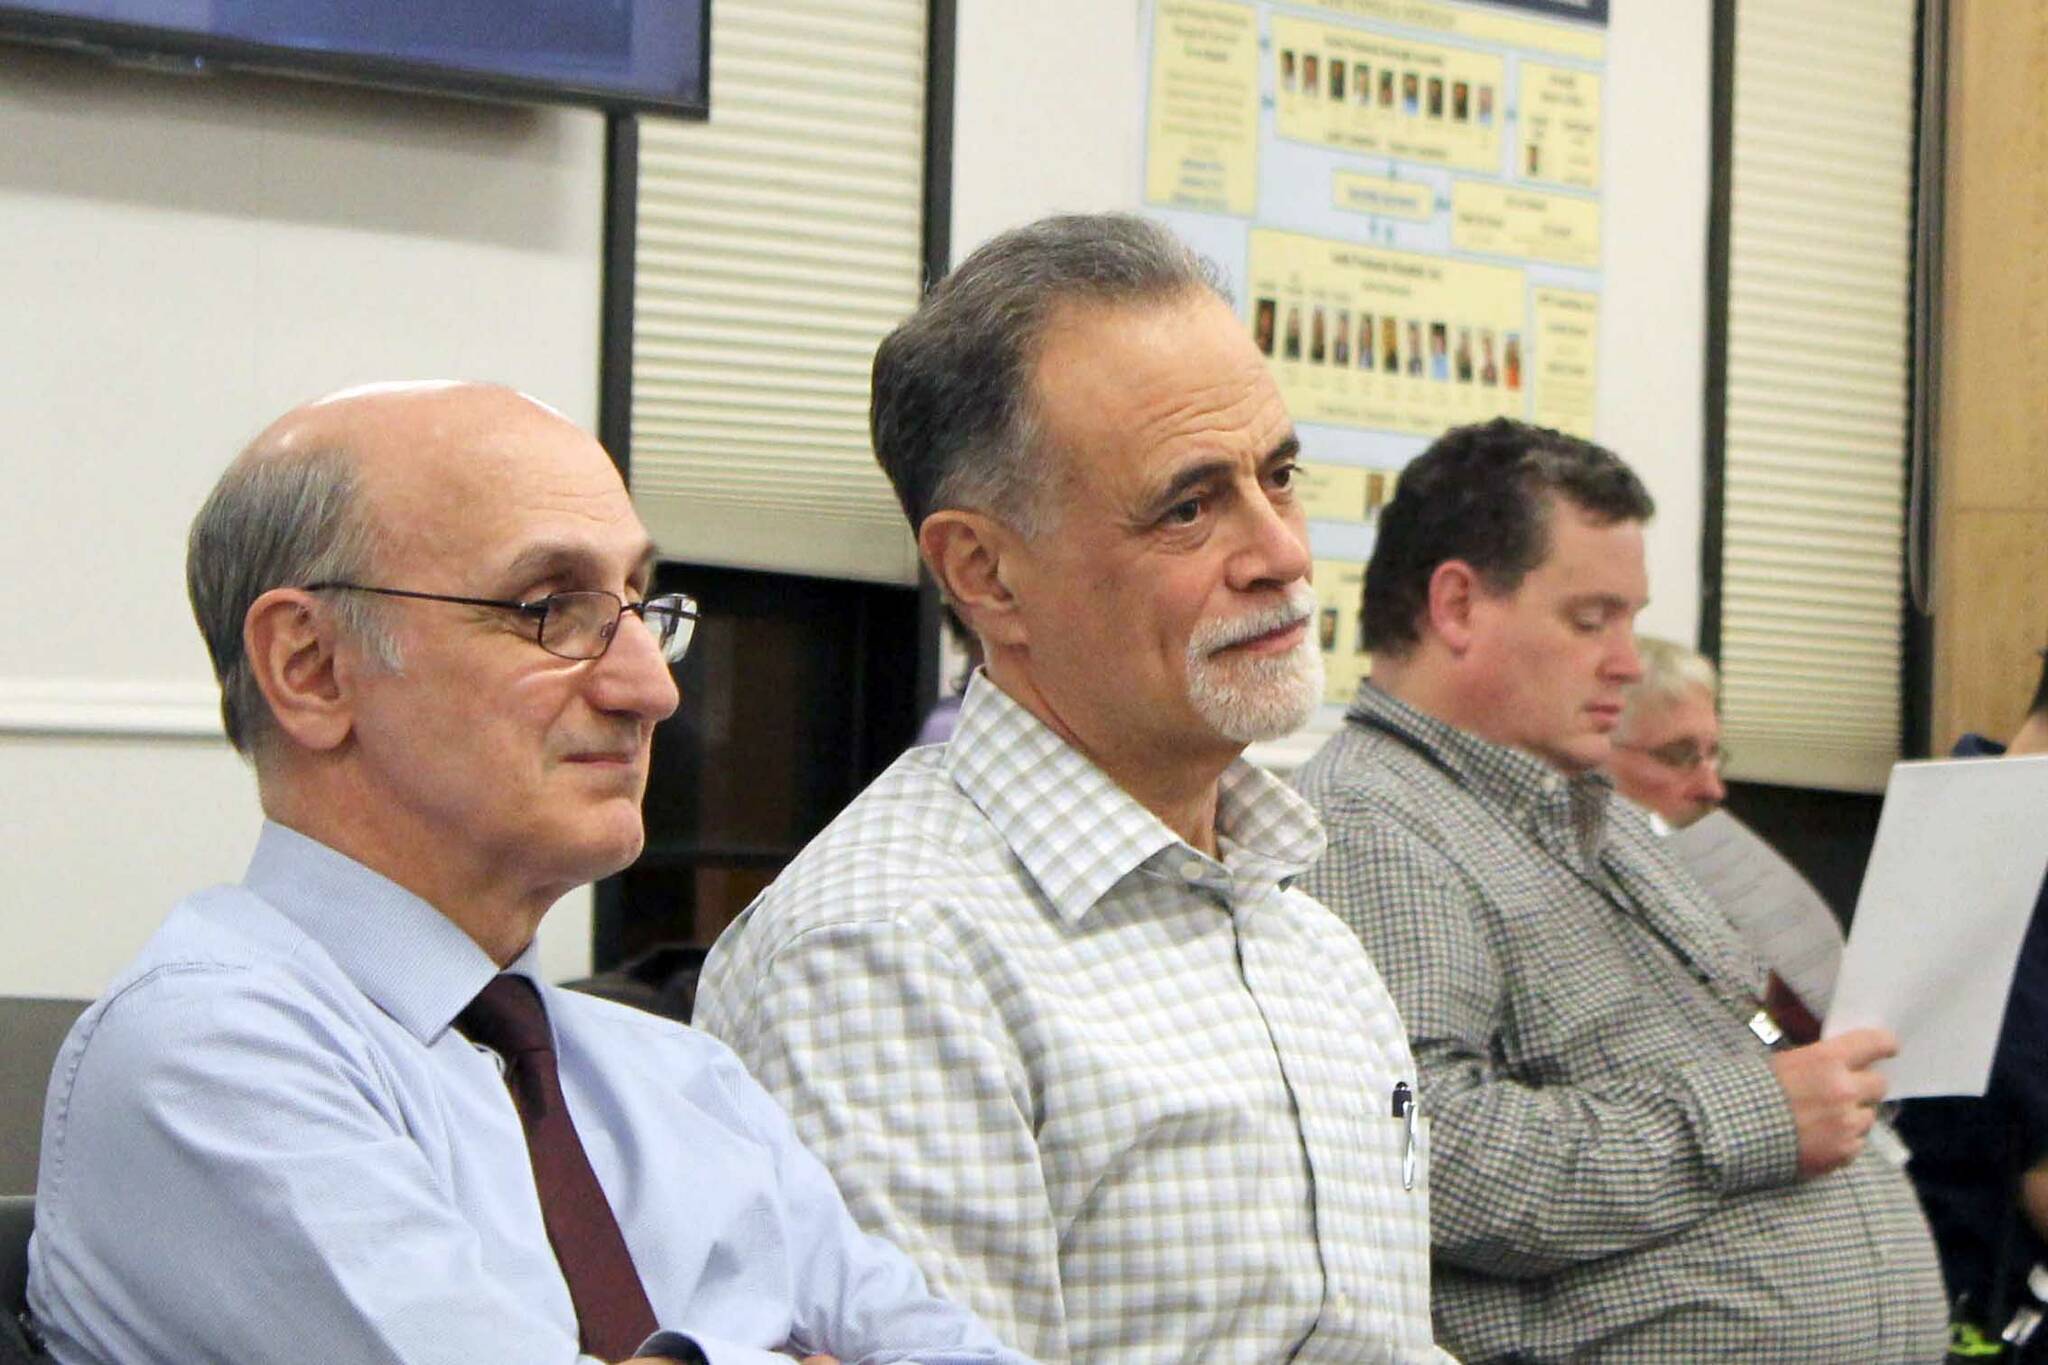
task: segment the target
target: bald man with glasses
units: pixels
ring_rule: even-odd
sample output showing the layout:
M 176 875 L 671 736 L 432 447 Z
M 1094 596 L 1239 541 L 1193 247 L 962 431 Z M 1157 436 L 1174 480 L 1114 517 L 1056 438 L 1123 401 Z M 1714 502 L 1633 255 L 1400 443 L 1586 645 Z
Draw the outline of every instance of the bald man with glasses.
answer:
M 266 821 L 243 881 L 188 897 L 75 1029 L 55 1066 L 46 1116 L 29 1293 L 34 1321 L 59 1362 L 480 1361 L 550 1365 L 627 1359 L 759 1365 L 772 1360 L 1016 1361 L 972 1315 L 934 1297 L 907 1258 L 856 1228 L 828 1175 L 729 1051 L 700 1033 L 542 982 L 533 941 L 543 917 L 563 895 L 637 857 L 652 728 L 679 704 L 671 668 L 688 648 L 697 608 L 683 595 L 649 596 L 655 554 L 614 466 L 594 440 L 542 403 L 487 384 L 403 384 L 353 391 L 295 409 L 259 436 L 217 484 L 191 529 L 187 585 L 221 684 L 227 736 L 253 763 Z

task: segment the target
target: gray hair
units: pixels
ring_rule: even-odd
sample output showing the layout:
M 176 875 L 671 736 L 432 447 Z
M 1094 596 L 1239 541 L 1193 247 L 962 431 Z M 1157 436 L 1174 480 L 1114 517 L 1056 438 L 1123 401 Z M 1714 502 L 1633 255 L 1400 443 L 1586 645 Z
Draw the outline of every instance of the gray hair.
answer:
M 1639 635 L 1634 642 L 1643 666 L 1642 678 L 1625 690 L 1623 701 L 1624 708 L 1618 732 L 1626 734 L 1644 710 L 1662 708 L 1682 699 L 1688 689 L 1699 688 L 1713 698 L 1718 693 L 1718 675 L 1713 663 L 1695 651 L 1680 644 L 1659 638 Z
M 291 454 L 245 454 L 223 474 L 195 518 L 188 537 L 187 593 L 221 687 L 221 715 L 229 741 L 243 754 L 257 760 L 275 736 L 275 722 L 244 651 L 243 626 L 250 607 L 267 590 L 331 580 L 361 581 L 370 572 L 376 534 L 352 456 L 332 447 Z M 373 595 L 337 592 L 330 605 L 338 624 L 380 665 L 396 670 L 401 658 Z
M 999 235 L 980 247 L 930 292 L 918 310 L 883 341 L 874 359 L 871 416 L 874 451 L 915 531 L 935 509 L 966 508 L 998 515 L 1029 536 L 1043 529 L 1039 496 L 1042 431 L 1033 400 L 1033 376 L 1046 325 L 1058 308 L 1075 302 L 1129 306 L 1168 303 L 1205 293 L 1228 301 L 1217 270 L 1158 223 L 1132 214 L 1057 215 Z

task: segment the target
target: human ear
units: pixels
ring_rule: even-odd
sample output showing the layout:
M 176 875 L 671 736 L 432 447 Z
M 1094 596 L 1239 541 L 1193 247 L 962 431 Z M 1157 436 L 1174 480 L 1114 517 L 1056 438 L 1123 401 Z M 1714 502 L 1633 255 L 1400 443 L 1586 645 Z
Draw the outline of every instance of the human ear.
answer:
M 992 645 L 1020 645 L 1026 643 L 1025 625 L 1010 583 L 1022 545 L 1013 532 L 991 517 L 971 511 L 951 509 L 930 513 L 918 530 L 919 550 L 938 587 L 971 631 Z
M 298 589 L 280 588 L 264 592 L 250 607 L 244 618 L 243 643 L 248 668 L 269 705 L 275 727 L 290 741 L 310 750 L 325 751 L 339 746 L 349 735 L 353 721 L 351 701 L 342 671 L 337 668 L 334 625 L 314 595 Z
M 1474 617 L 1484 590 L 1476 569 L 1462 560 L 1448 560 L 1439 564 L 1429 579 L 1425 613 L 1429 629 L 1440 638 L 1452 655 L 1463 655 L 1471 646 L 1475 632 Z

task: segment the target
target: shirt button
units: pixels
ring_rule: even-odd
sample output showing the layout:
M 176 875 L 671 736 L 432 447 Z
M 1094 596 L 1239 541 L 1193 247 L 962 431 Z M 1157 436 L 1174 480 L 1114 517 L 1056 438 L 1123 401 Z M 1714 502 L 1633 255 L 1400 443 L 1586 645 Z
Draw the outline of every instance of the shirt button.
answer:
M 1183 879 L 1189 882 L 1198 882 L 1204 879 L 1208 874 L 1208 867 L 1202 862 L 1195 859 L 1189 859 L 1181 864 L 1180 873 Z

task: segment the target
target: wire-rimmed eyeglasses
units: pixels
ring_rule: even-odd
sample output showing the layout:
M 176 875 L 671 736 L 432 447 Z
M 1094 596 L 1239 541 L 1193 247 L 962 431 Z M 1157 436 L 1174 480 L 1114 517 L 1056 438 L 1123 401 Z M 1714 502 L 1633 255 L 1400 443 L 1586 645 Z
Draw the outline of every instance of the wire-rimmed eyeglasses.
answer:
M 638 616 L 649 629 L 667 663 L 680 663 L 690 645 L 699 613 L 696 601 L 686 594 L 665 594 L 632 603 L 607 590 L 560 591 L 531 601 L 479 598 L 390 588 L 337 580 L 307 584 L 305 591 L 356 591 L 391 597 L 434 601 L 513 611 L 537 621 L 536 644 L 557 657 L 579 660 L 595 659 L 606 653 L 626 612 Z
M 1692 738 L 1682 738 L 1657 746 L 1647 746 L 1617 743 L 1615 747 L 1641 753 L 1663 766 L 1678 772 L 1691 773 L 1710 763 L 1718 772 L 1726 768 L 1728 760 L 1728 750 L 1717 746 L 1709 750 Z

